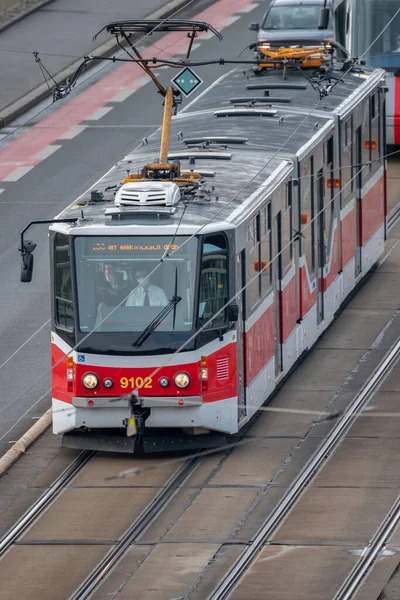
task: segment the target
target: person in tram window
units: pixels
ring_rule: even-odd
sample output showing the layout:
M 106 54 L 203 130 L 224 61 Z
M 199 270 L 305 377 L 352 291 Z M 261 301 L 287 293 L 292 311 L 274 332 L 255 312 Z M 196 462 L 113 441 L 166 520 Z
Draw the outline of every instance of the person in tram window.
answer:
M 99 293 L 101 305 L 114 306 L 118 305 L 126 296 L 128 292 L 125 292 L 126 284 L 122 273 L 117 270 L 116 263 L 104 263 L 104 279 L 97 288 Z
M 150 271 L 148 269 L 140 267 L 135 270 L 135 278 L 140 287 L 135 288 L 130 294 L 126 302 L 126 306 L 166 306 L 168 303 L 168 299 L 163 289 L 150 283 L 149 275 Z

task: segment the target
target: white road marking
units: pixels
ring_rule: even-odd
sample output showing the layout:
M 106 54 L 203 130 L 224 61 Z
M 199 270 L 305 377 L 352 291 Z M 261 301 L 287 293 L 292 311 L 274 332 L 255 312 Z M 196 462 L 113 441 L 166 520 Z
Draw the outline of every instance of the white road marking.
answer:
M 34 160 L 44 160 L 50 156 L 56 151 L 63 146 L 59 145 L 49 145 L 41 151 L 39 152 L 35 155 L 33 157 Z
M 208 33 L 202 33 L 199 35 L 199 39 L 203 40 L 207 40 L 211 39 L 215 37 L 215 34 L 211 31 L 206 32 Z
M 250 12 L 259 6 L 259 4 L 257 3 L 251 3 L 242 7 L 238 10 L 235 12 L 240 13 L 248 13 Z
M 140 78 L 134 81 L 134 86 L 137 88 L 141 87 L 145 85 L 151 81 L 150 77 L 147 75 L 145 75 Z
M 84 119 L 85 121 L 88 120 L 99 120 L 102 118 L 112 110 L 113 110 L 113 107 L 109 107 L 105 106 L 98 109 L 93 113 L 89 116 Z
M 74 138 L 88 127 L 84 125 L 75 125 L 70 128 L 66 133 L 58 138 L 58 139 L 65 140 L 69 140 Z
M 3 188 L 1 189 L 0 190 L 0 194 L 4 192 L 6 190 Z
M 240 16 L 232 16 L 224 19 L 220 28 L 228 27 L 241 18 Z
M 4 183 L 5 182 L 16 182 L 32 169 L 35 167 L 33 166 L 21 166 L 16 169 L 10 173 L 10 174 L 3 178 Z
M 174 53 L 177 56 L 186 55 L 187 53 L 187 48 L 185 48 L 178 52 Z M 197 42 L 192 45 L 191 52 L 195 50 L 201 46 L 201 42 Z
M 14 356 L 32 340 L 34 336 L 35 336 L 45 327 L 50 323 L 50 319 L 49 319 L 37 330 L 21 345 L 15 350 L 13 354 L 12 354 L 0 365 L 0 369 L 8 363 Z
M 136 89 L 132 89 L 130 90 L 124 90 L 122 91 L 110 100 L 110 102 L 122 102 L 124 101 L 128 98 L 135 92 L 137 91 Z

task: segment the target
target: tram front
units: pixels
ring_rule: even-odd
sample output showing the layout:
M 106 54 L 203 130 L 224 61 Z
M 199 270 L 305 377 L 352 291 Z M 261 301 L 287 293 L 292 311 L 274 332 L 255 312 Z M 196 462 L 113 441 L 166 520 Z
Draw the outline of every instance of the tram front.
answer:
M 164 450 L 170 441 L 173 447 L 209 447 L 222 442 L 227 434 L 237 430 L 235 307 L 226 305 L 232 295 L 229 252 L 230 232 L 218 232 L 201 235 L 190 234 L 196 227 L 182 225 L 180 229 L 188 235 L 174 235 L 177 226 L 128 224 L 113 226 L 108 223 L 97 225 L 81 223 L 79 227 L 53 224 L 51 235 L 54 296 L 52 338 L 53 388 L 53 431 L 64 434 L 62 445 L 83 448 L 88 447 L 127 451 L 140 439 L 147 449 Z M 133 414 L 138 435 L 130 439 L 125 434 L 127 423 Z

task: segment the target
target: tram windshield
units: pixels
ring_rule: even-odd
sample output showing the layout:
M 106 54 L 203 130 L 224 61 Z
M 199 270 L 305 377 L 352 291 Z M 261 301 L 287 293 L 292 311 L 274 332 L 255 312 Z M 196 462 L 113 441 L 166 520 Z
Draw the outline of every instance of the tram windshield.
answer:
M 400 0 L 354 0 L 352 20 L 353 54 L 358 57 L 362 57 L 370 66 L 383 68 L 389 70 L 400 70 Z
M 197 257 L 197 239 L 179 236 L 171 243 L 171 237 L 129 237 L 104 236 L 100 237 L 75 237 L 75 257 L 78 305 L 78 318 L 80 330 L 86 333 L 94 329 L 98 332 L 142 332 L 177 295 L 181 299 L 157 326 L 157 331 L 190 331 L 193 327 L 193 316 L 196 267 Z M 159 262 L 167 249 L 170 255 L 164 262 Z

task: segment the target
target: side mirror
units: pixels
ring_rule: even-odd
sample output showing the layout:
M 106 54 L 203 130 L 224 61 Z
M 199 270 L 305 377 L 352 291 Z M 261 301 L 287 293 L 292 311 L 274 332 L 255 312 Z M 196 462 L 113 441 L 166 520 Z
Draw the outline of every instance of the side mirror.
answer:
M 239 308 L 238 305 L 234 304 L 230 304 L 228 308 L 228 320 L 231 322 L 236 322 L 238 319 L 239 312 Z
M 255 22 L 253 22 L 249 24 L 249 28 L 250 30 L 258 32 L 260 28 L 259 25 L 259 23 Z
M 25 283 L 29 283 L 32 279 L 34 259 L 32 252 L 36 247 L 37 244 L 29 240 L 28 240 L 23 243 L 23 248 L 18 248 L 21 253 L 21 264 L 20 281 Z
M 329 20 L 330 14 L 330 9 L 328 8 L 322 8 L 320 11 L 319 17 L 318 28 L 320 30 L 324 30 L 328 29 Z

